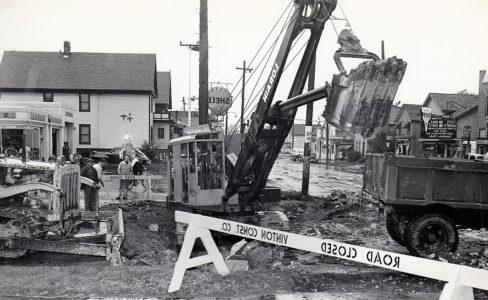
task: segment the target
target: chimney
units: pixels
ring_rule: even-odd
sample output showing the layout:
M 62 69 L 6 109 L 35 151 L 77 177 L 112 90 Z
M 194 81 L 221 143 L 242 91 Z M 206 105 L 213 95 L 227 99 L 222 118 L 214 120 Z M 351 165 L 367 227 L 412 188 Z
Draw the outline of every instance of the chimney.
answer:
M 71 55 L 70 48 L 70 42 L 68 41 L 64 41 L 64 52 L 62 52 L 63 58 L 69 58 L 70 53 Z

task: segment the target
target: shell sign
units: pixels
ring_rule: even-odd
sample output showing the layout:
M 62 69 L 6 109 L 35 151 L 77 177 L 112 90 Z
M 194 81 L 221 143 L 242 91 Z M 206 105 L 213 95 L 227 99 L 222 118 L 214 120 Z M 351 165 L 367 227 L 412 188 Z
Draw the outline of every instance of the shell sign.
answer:
M 232 103 L 232 97 L 229 91 L 222 87 L 214 87 L 209 90 L 208 101 L 208 106 L 211 112 L 216 115 L 221 115 L 225 114 L 227 110 L 231 107 Z

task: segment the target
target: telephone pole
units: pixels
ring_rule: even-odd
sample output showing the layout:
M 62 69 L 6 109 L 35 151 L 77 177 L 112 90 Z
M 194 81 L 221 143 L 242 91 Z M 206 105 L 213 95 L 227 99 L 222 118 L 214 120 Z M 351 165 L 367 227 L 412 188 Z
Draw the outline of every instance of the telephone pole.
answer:
M 241 94 L 242 98 L 241 105 L 241 124 L 240 128 L 241 138 L 243 137 L 245 125 L 244 127 L 244 114 L 245 94 L 245 78 L 246 72 L 250 72 L 253 70 L 250 68 L 246 68 L 246 62 L 244 59 L 243 63 L 243 67 L 236 67 L 236 69 L 241 70 L 242 70 L 242 89 Z
M 303 164 L 302 187 L 301 196 L 307 196 L 309 192 L 310 165 L 311 144 L 312 132 L 313 107 L 313 103 L 308 103 L 306 109 L 305 139 L 304 151 Z M 312 58 L 312 61 L 308 76 L 308 90 L 310 91 L 314 89 L 315 75 L 315 54 Z
M 199 66 L 199 125 L 208 124 L 208 9 L 207 0 L 200 0 L 200 22 L 199 43 L 200 47 Z

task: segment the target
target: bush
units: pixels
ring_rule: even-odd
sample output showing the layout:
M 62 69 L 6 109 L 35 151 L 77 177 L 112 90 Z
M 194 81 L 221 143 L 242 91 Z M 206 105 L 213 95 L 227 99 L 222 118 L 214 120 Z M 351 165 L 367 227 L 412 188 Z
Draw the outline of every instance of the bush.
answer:
M 348 151 L 350 152 L 346 153 L 346 159 L 350 162 L 356 162 L 363 158 L 362 157 L 361 153 L 357 151 Z

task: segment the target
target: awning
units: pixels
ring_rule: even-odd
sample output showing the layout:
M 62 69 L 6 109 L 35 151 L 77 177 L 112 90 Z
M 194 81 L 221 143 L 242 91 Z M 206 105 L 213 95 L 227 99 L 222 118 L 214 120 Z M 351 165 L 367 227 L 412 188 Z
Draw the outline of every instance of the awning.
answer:
M 336 149 L 341 150 L 343 150 L 348 149 L 353 147 L 353 145 L 341 145 Z

